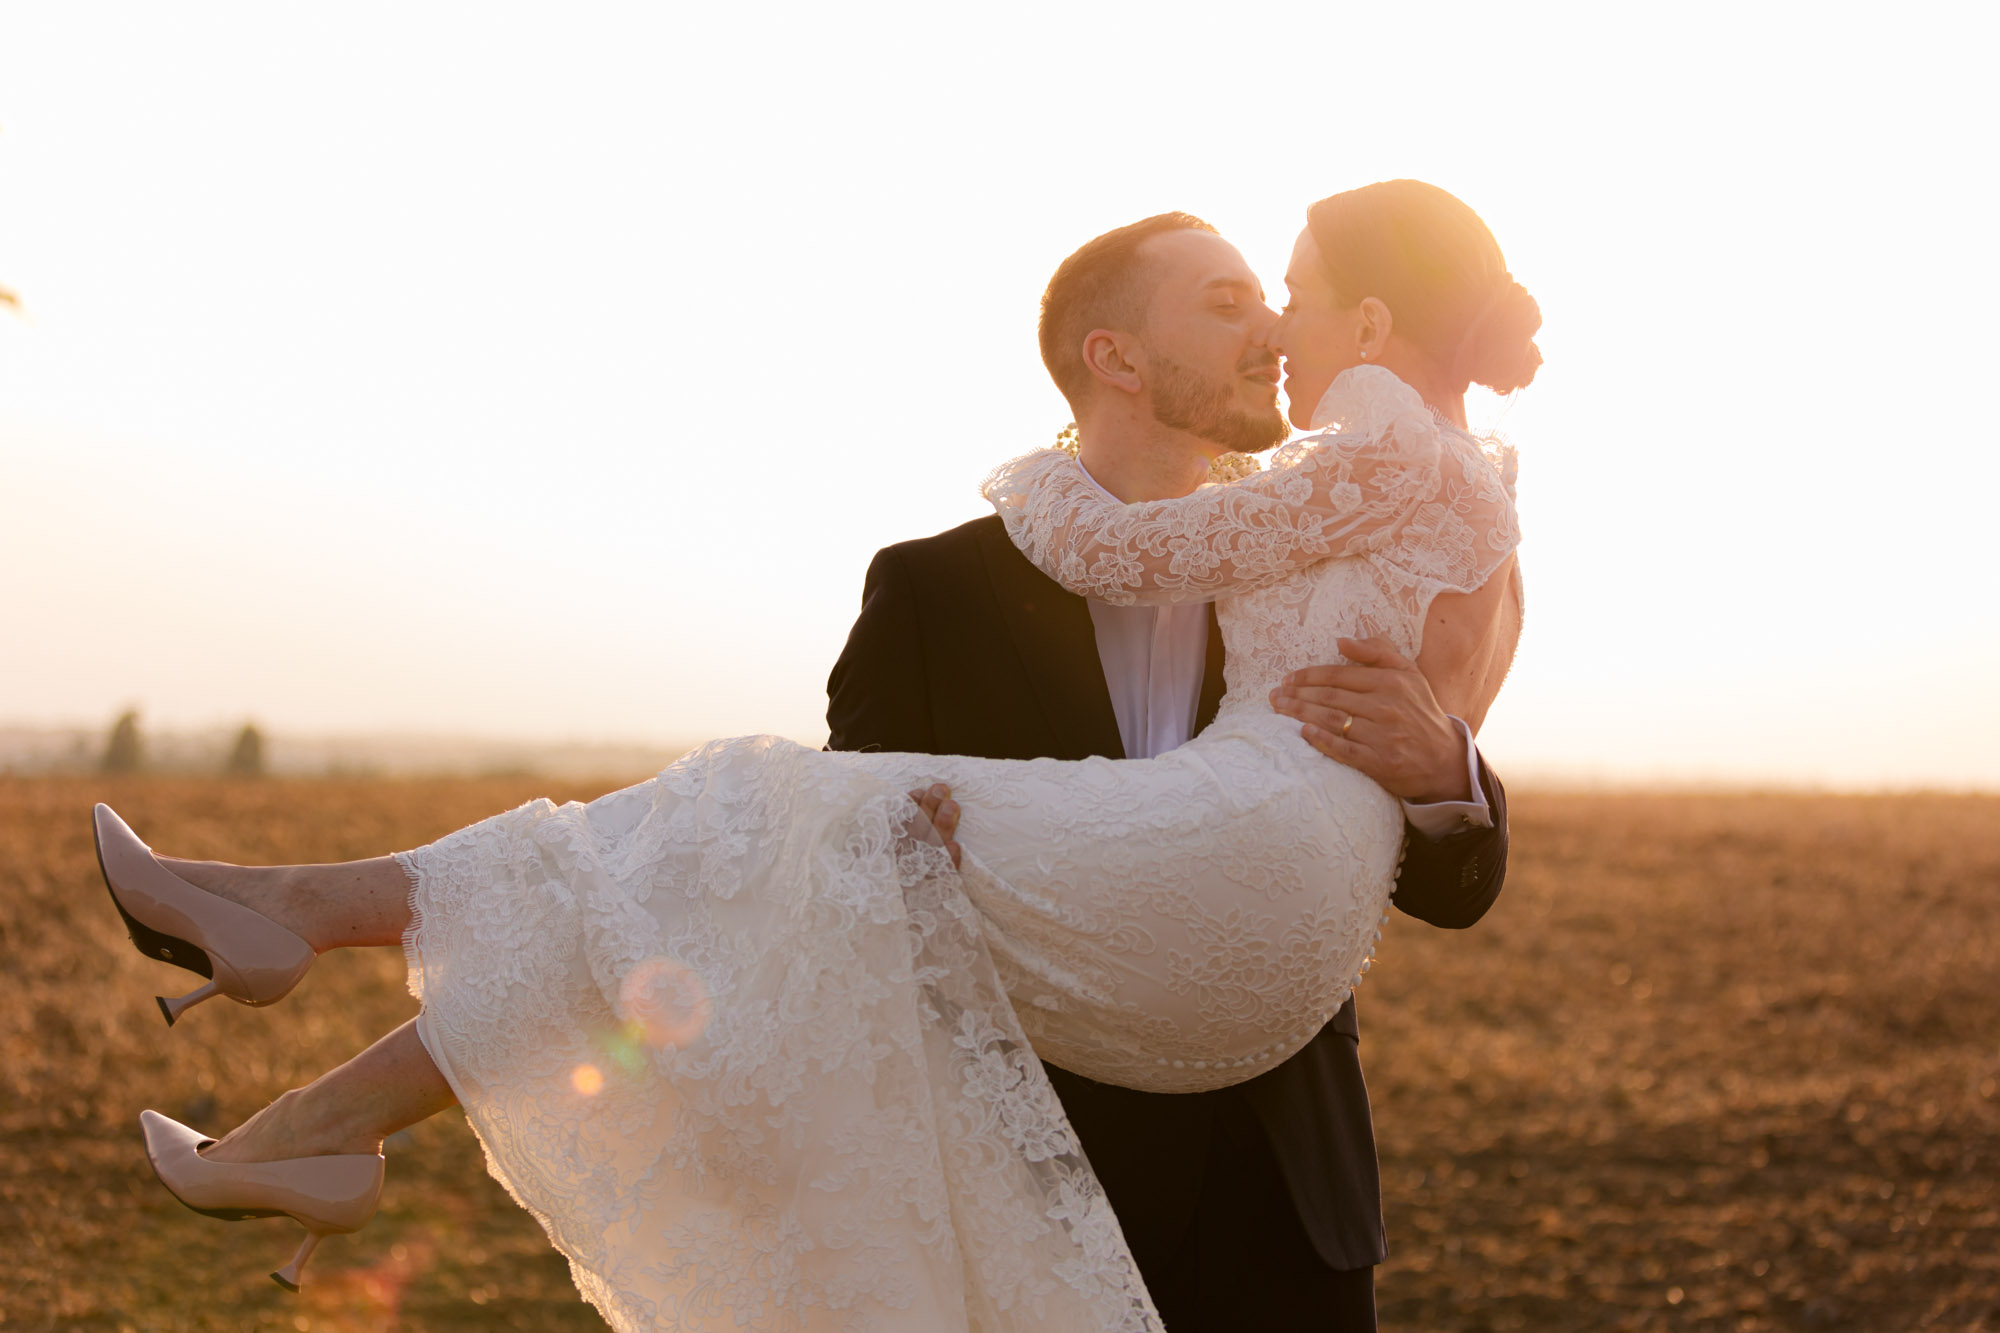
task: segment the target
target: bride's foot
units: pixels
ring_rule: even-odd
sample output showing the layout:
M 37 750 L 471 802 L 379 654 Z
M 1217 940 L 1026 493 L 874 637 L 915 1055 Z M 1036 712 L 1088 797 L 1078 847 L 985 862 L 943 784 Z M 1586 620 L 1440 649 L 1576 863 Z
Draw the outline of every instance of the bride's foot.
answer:
M 228 1220 L 288 1215 L 301 1224 L 308 1233 L 289 1264 L 270 1275 L 294 1293 L 299 1290 L 304 1266 L 323 1236 L 356 1231 L 375 1214 L 383 1185 L 384 1163 L 379 1153 L 323 1154 L 276 1159 L 263 1158 L 249 1163 L 220 1160 L 214 1154 L 220 1144 L 209 1143 L 200 1132 L 148 1109 L 139 1116 L 149 1161 L 164 1186 L 184 1205 L 208 1216 Z
M 93 812 L 94 841 L 104 882 L 137 950 L 208 979 L 188 995 L 159 999 L 160 1009 L 170 1026 L 188 1008 L 221 994 L 253 1007 L 273 1003 L 288 994 L 311 965 L 317 950 L 304 938 L 280 922 L 193 883 L 162 863 L 113 810 L 100 803 Z
M 356 1230 L 374 1213 L 383 1181 L 382 1143 L 386 1135 L 417 1122 L 454 1103 L 450 1087 L 424 1048 L 412 1020 L 304 1088 L 286 1093 L 218 1142 L 149 1110 L 141 1115 L 148 1156 L 163 1183 L 188 1207 L 225 1220 L 287 1213 L 306 1227 L 308 1236 L 291 1263 L 272 1277 L 296 1291 L 302 1266 L 321 1236 Z
M 307 1086 L 284 1093 L 229 1134 L 200 1151 L 203 1158 L 222 1163 L 253 1163 L 311 1157 L 379 1153 L 386 1137 L 453 1104 L 453 1093 L 420 1041 L 414 1019 Z
M 286 1092 L 221 1139 L 200 1151 L 201 1156 L 211 1161 L 229 1163 L 275 1162 L 307 1157 L 381 1153 L 383 1138 L 329 1116 L 318 1106 L 309 1088 Z
M 313 936 L 319 924 L 307 909 L 300 890 L 298 871 L 317 867 L 251 867 L 222 862 L 186 860 L 154 852 L 155 859 L 170 872 L 205 891 L 255 912 L 312 944 L 317 953 L 325 949 Z

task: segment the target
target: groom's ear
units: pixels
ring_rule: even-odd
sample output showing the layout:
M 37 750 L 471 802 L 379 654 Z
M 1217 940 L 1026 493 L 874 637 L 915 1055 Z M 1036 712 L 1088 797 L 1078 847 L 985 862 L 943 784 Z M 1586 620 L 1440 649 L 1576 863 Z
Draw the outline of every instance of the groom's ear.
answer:
M 1139 394 L 1144 388 L 1141 372 L 1144 356 L 1137 339 L 1128 334 L 1101 328 L 1090 331 L 1083 341 L 1082 360 L 1094 381 L 1127 394 Z

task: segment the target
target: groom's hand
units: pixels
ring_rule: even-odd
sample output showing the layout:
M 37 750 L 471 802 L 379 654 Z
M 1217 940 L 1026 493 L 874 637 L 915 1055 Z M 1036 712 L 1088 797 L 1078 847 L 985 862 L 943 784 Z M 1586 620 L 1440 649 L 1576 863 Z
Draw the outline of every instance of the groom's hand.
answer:
M 918 806 L 922 816 L 935 831 L 956 869 L 961 865 L 962 848 L 953 838 L 958 824 L 960 809 L 956 802 L 950 799 L 950 788 L 941 782 L 924 789 L 913 789 L 907 794 Z
M 1463 735 L 1436 700 L 1426 678 L 1384 639 L 1340 639 L 1337 644 L 1351 664 L 1315 666 L 1291 673 L 1271 695 L 1273 710 L 1303 722 L 1302 736 L 1320 752 L 1365 774 L 1397 798 L 1416 803 L 1473 800 Z

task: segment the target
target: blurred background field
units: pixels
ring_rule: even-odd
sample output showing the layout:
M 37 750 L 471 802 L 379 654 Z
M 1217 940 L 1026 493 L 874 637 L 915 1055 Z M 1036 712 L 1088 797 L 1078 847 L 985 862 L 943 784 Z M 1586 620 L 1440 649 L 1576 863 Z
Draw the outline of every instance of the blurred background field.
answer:
M 2000 797 L 1563 794 L 1518 793 L 1510 885 L 1485 923 L 1458 934 L 1395 918 L 1361 1001 L 1364 1053 L 1377 1115 L 1392 1253 L 1378 1286 L 1384 1330 L 1813 1329 L 2000 1329 Z M 414 1012 L 392 953 L 329 955 L 295 996 L 268 1012 L 209 1004 L 168 1033 L 149 999 L 185 976 L 134 953 L 99 884 L 88 837 L 89 803 L 108 799 L 154 844 L 177 855 L 255 861 L 346 859 L 414 845 L 528 797 L 589 798 L 615 783 L 516 777 L 265 779 L 0 776 L 0 1329 L 540 1330 L 601 1328 L 535 1224 L 484 1174 L 478 1146 L 454 1112 L 393 1141 L 383 1212 L 365 1231 L 324 1246 L 303 1297 L 290 1297 L 263 1276 L 289 1256 L 297 1230 L 284 1221 L 224 1225 L 185 1212 L 153 1182 L 137 1143 L 136 1112 L 151 1105 L 211 1130 L 232 1125 L 281 1089 L 303 1083 Z

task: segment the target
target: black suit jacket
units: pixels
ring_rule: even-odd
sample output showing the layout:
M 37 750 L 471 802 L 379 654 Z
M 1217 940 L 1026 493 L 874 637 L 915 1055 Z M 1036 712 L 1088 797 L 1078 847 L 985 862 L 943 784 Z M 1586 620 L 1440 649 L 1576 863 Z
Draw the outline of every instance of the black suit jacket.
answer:
M 828 684 L 830 748 L 1026 758 L 1124 757 L 1087 603 L 1046 577 L 1017 551 L 995 515 L 879 552 L 868 571 L 861 611 Z M 1172 1252 L 1193 1218 L 1212 1125 L 1231 1099 L 1249 1107 L 1265 1131 L 1311 1246 L 1330 1268 L 1351 1269 L 1378 1264 L 1385 1256 L 1378 1171 L 1352 1000 L 1304 1049 L 1284 1064 L 1244 1084 L 1201 1094 L 1154 1094 L 1105 1085 L 1048 1065 L 1049 1074 L 1141 1264 Z M 1481 769 L 1496 825 L 1433 842 L 1410 831 L 1395 897 L 1397 907 L 1437 926 L 1467 927 L 1482 916 L 1502 888 L 1507 848 L 1504 790 L 1482 762 Z M 1213 719 L 1222 689 L 1222 644 L 1213 622 L 1196 731 Z

